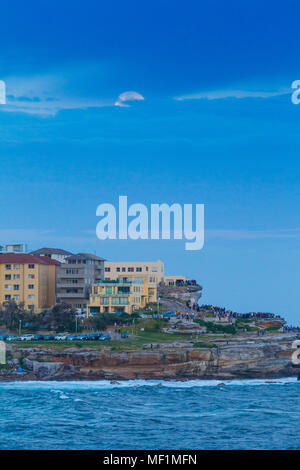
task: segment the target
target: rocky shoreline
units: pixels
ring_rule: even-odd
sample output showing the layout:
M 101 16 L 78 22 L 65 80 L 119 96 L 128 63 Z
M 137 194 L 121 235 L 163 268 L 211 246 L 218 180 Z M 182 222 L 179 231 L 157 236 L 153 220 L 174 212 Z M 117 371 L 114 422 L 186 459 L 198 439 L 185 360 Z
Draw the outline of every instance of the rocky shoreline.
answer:
M 298 375 L 299 367 L 292 364 L 292 344 L 298 337 L 294 334 L 276 334 L 263 337 L 240 337 L 232 339 L 220 339 L 211 347 L 197 347 L 190 341 L 157 344 L 152 346 L 146 345 L 141 349 L 122 350 L 116 351 L 109 347 L 97 346 L 91 347 L 87 346 L 56 348 L 50 345 L 41 344 L 30 346 L 25 346 L 12 344 L 7 346 L 7 364 L 0 369 L 0 381 L 18 381 L 53 380 L 57 381 L 108 380 L 116 381 L 133 379 L 166 380 L 218 379 L 222 380 L 239 379 L 272 379 Z M 23 371 L 18 373 L 20 366 Z

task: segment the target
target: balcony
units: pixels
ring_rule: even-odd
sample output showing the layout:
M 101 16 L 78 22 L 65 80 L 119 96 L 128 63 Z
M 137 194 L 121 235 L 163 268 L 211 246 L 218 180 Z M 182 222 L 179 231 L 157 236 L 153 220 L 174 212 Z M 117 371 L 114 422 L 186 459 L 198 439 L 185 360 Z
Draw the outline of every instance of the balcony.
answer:
M 78 293 L 60 293 L 60 292 L 56 294 L 56 297 L 61 299 L 62 298 L 75 298 L 88 299 L 88 295 L 84 292 Z
M 85 279 L 85 277 L 86 277 L 84 272 L 78 273 L 71 273 L 69 274 L 65 272 L 66 271 L 60 272 L 58 270 L 57 277 L 58 280 L 63 279 L 69 279 L 73 278 L 78 279 L 78 278 Z
M 65 288 L 67 289 L 72 288 L 79 288 L 84 289 L 86 288 L 86 284 L 84 282 L 72 283 L 71 283 L 60 281 L 57 282 L 57 287 L 58 289 Z

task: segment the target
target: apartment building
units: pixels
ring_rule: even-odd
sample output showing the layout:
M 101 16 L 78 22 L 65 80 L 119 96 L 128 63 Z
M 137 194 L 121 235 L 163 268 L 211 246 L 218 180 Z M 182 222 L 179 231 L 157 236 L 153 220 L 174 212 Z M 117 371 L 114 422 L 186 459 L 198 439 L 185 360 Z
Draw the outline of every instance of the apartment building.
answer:
M 150 302 L 156 302 L 157 298 L 157 287 L 149 287 L 148 276 L 133 276 L 129 277 L 121 276 L 117 280 L 107 281 L 109 280 L 102 281 L 97 284 L 93 285 L 89 303 L 87 306 L 87 316 L 91 313 L 120 313 L 124 312 L 129 314 L 133 313 L 136 309 L 143 308 Z
M 7 253 L 27 253 L 27 245 L 24 243 L 16 243 L 14 244 L 7 244 L 4 246 L 0 246 L 0 254 Z
M 70 252 L 62 249 L 56 248 L 42 248 L 31 252 L 32 255 L 37 256 L 45 256 L 51 259 L 53 259 L 61 263 L 65 262 L 67 257 L 71 256 L 73 253 Z
M 121 276 L 134 277 L 138 275 L 141 276 L 148 276 L 149 287 L 155 287 L 164 280 L 164 263 L 160 260 L 153 262 L 117 262 L 105 261 L 104 266 L 104 280 L 117 280 Z
M 102 281 L 104 278 L 104 259 L 92 254 L 81 253 L 64 258 L 65 262 L 57 269 L 57 303 L 66 303 L 77 309 L 82 311 L 86 308 L 91 291 L 92 284 Z
M 17 303 L 24 302 L 25 308 L 31 310 L 36 313 L 39 313 L 46 308 L 49 308 L 55 305 L 56 277 L 56 270 L 59 266 L 59 262 L 48 258 L 40 257 L 36 257 L 29 254 L 13 253 L 4 253 L 0 255 L 0 303 L 2 304 L 13 299 Z

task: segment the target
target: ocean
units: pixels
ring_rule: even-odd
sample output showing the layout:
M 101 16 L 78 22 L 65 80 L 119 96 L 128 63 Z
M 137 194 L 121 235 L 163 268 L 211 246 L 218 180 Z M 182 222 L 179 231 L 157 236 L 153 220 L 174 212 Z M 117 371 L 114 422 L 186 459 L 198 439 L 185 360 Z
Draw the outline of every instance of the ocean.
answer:
M 176 449 L 180 450 L 211 449 L 300 449 L 300 384 L 294 377 L 276 380 L 210 381 L 197 380 L 185 382 L 170 382 L 135 380 L 112 384 L 108 381 L 88 382 L 16 382 L 0 383 L 0 450 L 30 449 L 135 449 Z

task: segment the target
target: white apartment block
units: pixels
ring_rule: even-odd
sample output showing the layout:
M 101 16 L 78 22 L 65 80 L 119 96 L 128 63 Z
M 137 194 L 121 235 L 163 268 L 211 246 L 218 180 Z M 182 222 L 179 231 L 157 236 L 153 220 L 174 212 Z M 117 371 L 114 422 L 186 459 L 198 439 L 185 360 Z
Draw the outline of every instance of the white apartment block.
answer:
M 148 276 L 149 280 L 149 287 L 153 287 L 157 285 L 164 280 L 164 263 L 160 260 L 153 262 L 116 262 L 104 261 L 104 280 L 117 280 L 121 276 L 125 276 L 129 277 L 139 275 L 144 275 Z

